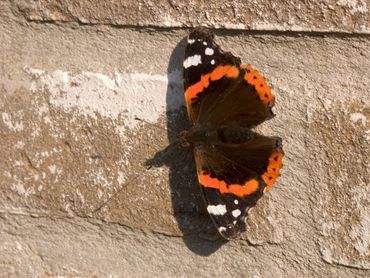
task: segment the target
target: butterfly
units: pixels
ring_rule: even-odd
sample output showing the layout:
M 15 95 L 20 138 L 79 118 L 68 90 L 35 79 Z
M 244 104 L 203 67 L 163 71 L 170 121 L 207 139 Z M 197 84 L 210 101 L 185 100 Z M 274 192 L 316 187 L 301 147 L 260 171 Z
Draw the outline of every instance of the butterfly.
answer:
M 282 165 L 283 151 L 281 138 L 264 136 L 254 132 L 252 128 L 275 116 L 272 111 L 275 101 L 270 88 L 259 72 L 249 65 L 241 64 L 241 60 L 229 52 L 224 52 L 215 42 L 213 33 L 205 29 L 197 28 L 188 35 L 183 64 L 184 93 L 188 116 L 191 123 L 190 129 L 180 133 L 179 138 L 183 146 L 193 147 L 198 179 L 207 208 L 209 214 L 221 236 L 228 240 L 236 238 L 240 233 L 246 230 L 246 219 L 249 209 L 254 206 L 264 193 L 271 189 L 279 174 Z

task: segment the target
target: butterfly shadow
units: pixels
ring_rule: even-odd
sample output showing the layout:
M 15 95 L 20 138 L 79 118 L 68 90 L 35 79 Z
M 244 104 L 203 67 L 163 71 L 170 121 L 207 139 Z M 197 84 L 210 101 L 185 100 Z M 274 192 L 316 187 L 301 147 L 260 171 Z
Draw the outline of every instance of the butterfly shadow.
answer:
M 169 168 L 169 183 L 173 209 L 173 212 L 180 230 L 183 235 L 182 239 L 188 248 L 193 252 L 202 256 L 208 256 L 215 252 L 227 241 L 222 238 L 216 230 L 208 214 L 197 179 L 196 170 L 192 149 L 183 147 L 178 143 L 177 139 L 180 132 L 189 128 L 189 124 L 183 95 L 182 64 L 186 42 L 186 38 L 183 38 L 176 46 L 171 54 L 167 70 L 168 84 L 166 95 L 167 137 L 168 135 L 169 146 L 163 150 L 157 152 L 154 157 L 146 161 L 147 166 L 161 167 L 165 165 Z

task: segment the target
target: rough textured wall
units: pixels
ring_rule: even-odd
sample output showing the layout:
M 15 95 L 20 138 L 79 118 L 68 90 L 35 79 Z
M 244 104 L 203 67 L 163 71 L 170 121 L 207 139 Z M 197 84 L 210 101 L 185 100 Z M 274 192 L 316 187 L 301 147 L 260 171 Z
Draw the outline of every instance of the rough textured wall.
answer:
M 200 0 L 186 5 L 178 1 L 83 1 L 0 1 L 0 151 L 0 277 L 62 276 L 69 277 L 118 277 L 147 276 L 186 277 L 190 276 L 295 277 L 370 277 L 369 101 L 370 93 L 370 67 L 369 4 L 363 0 L 295 1 L 265 1 L 247 4 L 242 0 L 226 6 L 220 1 L 213 1 L 210 8 Z M 192 155 L 187 149 L 177 149 L 163 157 L 163 151 L 176 134 L 188 126 L 182 96 L 181 63 L 188 26 L 203 25 L 214 28 L 220 45 L 254 66 L 267 77 L 276 97 L 275 117 L 258 128 L 264 133 L 283 137 L 286 155 L 282 175 L 271 192 L 265 195 L 251 212 L 247 222 L 247 232 L 240 239 L 227 243 L 217 238 L 200 196 Z

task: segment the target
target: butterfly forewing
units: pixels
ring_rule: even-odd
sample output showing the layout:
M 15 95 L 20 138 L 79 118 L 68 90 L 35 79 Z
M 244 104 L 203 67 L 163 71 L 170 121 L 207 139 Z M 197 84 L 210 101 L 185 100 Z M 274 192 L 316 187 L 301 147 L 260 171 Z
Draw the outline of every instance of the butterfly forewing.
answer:
M 262 76 L 251 66 L 241 64 L 240 59 L 236 57 L 229 52 L 223 52 L 219 46 L 213 41 L 214 35 L 207 31 L 202 29 L 198 29 L 190 34 L 187 40 L 187 44 L 183 64 L 183 68 L 185 95 L 185 99 L 190 120 L 194 124 L 206 124 L 211 121 L 217 124 L 221 124 L 227 121 L 233 121 L 242 126 L 252 127 L 257 125 L 265 120 L 274 117 L 271 109 L 274 103 L 274 98 L 269 87 Z

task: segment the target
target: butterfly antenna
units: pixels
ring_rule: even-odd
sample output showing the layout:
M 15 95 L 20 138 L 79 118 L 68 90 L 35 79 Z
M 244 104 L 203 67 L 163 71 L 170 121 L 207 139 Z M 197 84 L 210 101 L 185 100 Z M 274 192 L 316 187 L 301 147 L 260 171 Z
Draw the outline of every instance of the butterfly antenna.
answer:
M 152 158 L 148 160 L 144 163 L 144 165 L 146 168 L 148 170 L 152 168 L 152 166 L 159 167 L 164 166 L 162 165 L 166 164 L 165 159 L 171 155 L 172 153 L 173 155 L 173 151 L 177 149 L 177 147 L 181 144 L 180 140 L 175 140 L 170 144 L 163 150 L 159 152 Z
M 138 117 L 133 118 L 138 121 L 140 121 L 152 126 L 154 126 L 158 128 L 166 131 L 166 128 L 163 127 L 157 124 L 149 122 L 145 120 Z
M 178 139 L 177 139 L 176 140 L 169 144 L 165 150 L 164 149 L 164 154 L 161 155 L 162 157 L 163 158 L 167 156 L 175 150 L 180 144 L 180 140 Z
M 121 186 L 116 192 L 103 202 L 96 208 L 92 211 L 92 214 L 94 214 L 101 210 L 104 206 L 105 206 L 114 198 L 121 193 L 123 189 L 134 182 L 138 179 L 139 175 L 136 175 L 126 183 Z M 160 154 L 160 159 L 162 160 L 170 154 L 180 145 L 180 140 L 178 139 L 174 141 L 161 153 Z M 149 169 L 153 166 L 149 165 L 150 166 L 146 168 Z
M 126 187 L 131 184 L 138 179 L 139 175 L 136 175 L 135 177 L 131 179 L 126 183 L 122 185 L 119 189 L 106 200 L 100 204 L 97 208 L 93 210 L 92 214 L 94 214 L 101 210 L 105 205 L 106 205 L 116 196 Z
M 158 155 L 161 160 L 162 160 L 167 157 L 167 156 L 173 152 L 173 150 L 181 144 L 181 142 L 180 138 L 177 138 L 173 141 Z M 152 126 L 154 126 L 160 129 L 167 131 L 167 129 L 157 124 L 153 123 L 151 123 L 145 120 L 138 117 L 133 118 L 138 121 L 140 121 Z M 150 166 L 146 168 L 148 169 L 152 168 L 151 167 L 151 165 L 148 165 Z

